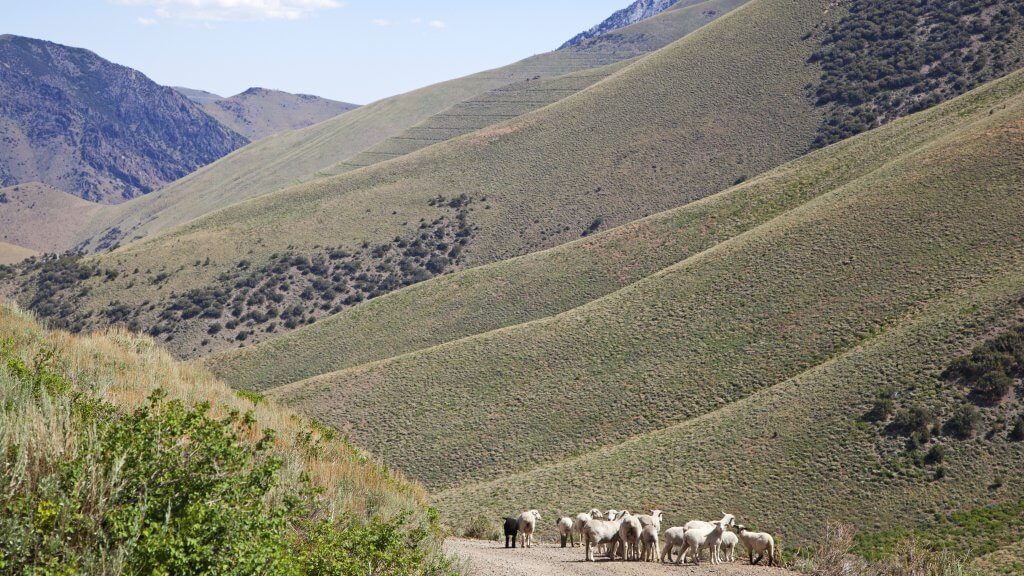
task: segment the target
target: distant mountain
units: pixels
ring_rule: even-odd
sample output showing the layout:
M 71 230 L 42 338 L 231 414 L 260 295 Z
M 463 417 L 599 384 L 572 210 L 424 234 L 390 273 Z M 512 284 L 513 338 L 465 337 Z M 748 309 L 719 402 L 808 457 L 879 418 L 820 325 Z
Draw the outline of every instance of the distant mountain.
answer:
M 634 3 L 623 9 L 617 11 L 605 20 L 590 29 L 575 36 L 563 44 L 560 49 L 576 46 L 591 38 L 625 27 L 660 13 L 675 5 L 680 0 L 636 0 Z
M 192 101 L 173 89 L 156 84 L 140 72 L 110 62 L 89 51 L 25 37 L 5 35 L 0 38 L 0 187 L 33 181 L 44 183 L 89 200 L 112 203 L 145 194 L 233 151 L 246 143 L 246 138 L 218 122 Z
M 357 105 L 304 94 L 297 94 L 254 87 L 229 98 L 223 98 L 208 92 L 185 89 L 177 89 L 196 102 L 202 105 L 205 111 L 226 126 L 251 140 L 257 140 L 280 132 L 302 128 L 321 122 L 357 107 Z

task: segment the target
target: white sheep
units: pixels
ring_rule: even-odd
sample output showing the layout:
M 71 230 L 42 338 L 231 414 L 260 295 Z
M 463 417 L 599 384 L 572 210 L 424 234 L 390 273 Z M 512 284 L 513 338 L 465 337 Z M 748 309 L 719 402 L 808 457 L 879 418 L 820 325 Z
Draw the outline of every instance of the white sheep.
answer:
M 658 527 L 652 524 L 643 527 L 640 538 L 641 542 L 641 555 L 640 559 L 645 562 L 654 562 L 658 558 L 660 553 L 659 546 Z
M 684 531 L 696 528 L 704 528 L 709 530 L 714 528 L 714 522 L 708 521 L 696 520 L 692 520 L 683 525 Z M 686 562 L 685 553 L 682 561 Z M 729 523 L 734 524 L 734 520 Z M 709 558 L 710 556 L 710 550 L 709 552 Z
M 575 547 L 573 534 L 574 530 L 574 520 L 569 517 L 560 517 L 556 522 L 556 526 L 560 536 L 561 547 L 564 548 L 569 543 L 571 547 Z
M 685 527 L 672 527 L 665 531 L 660 556 L 660 561 L 664 563 L 667 557 L 667 562 L 672 562 L 672 550 L 684 544 L 684 536 L 686 531 Z
M 760 532 L 753 532 L 748 530 L 742 525 L 736 526 L 738 539 L 742 542 L 748 553 L 749 560 L 751 565 L 757 565 L 767 553 L 769 567 L 775 565 L 775 546 L 774 539 L 771 534 Z M 758 554 L 756 561 L 753 554 Z
M 619 538 L 619 532 L 622 522 L 622 513 L 619 513 L 614 520 L 603 520 L 595 518 L 587 522 L 584 527 L 584 536 L 583 541 L 585 549 L 585 561 L 594 562 L 594 551 L 593 546 L 599 546 L 603 544 L 609 545 L 614 558 L 615 548 Z
M 583 528 L 586 522 L 592 519 L 601 517 L 602 513 L 597 508 L 593 508 L 587 512 L 578 514 L 574 519 L 574 524 L 573 528 L 575 533 L 578 534 L 578 543 L 582 545 L 583 539 Z
M 619 532 L 620 539 L 619 541 L 620 555 L 625 560 L 640 560 L 640 537 L 643 528 L 638 517 L 630 514 L 627 510 L 621 513 L 621 522 Z M 615 556 L 615 551 L 613 548 L 612 556 L 613 560 Z
M 723 518 L 713 523 L 711 528 L 703 527 L 697 527 L 687 530 L 684 534 L 684 540 L 682 549 L 675 563 L 680 565 L 688 550 L 693 552 L 695 566 L 700 564 L 700 550 L 707 547 L 711 556 L 711 564 L 717 564 L 721 562 L 719 547 L 722 535 L 728 525 L 734 524 L 734 517 L 729 514 L 723 513 Z
M 531 509 L 520 514 L 517 520 L 520 534 L 521 534 L 521 546 L 528 548 L 532 547 L 533 535 L 536 529 L 537 524 L 542 518 L 540 513 L 535 509 Z
M 727 530 L 722 535 L 720 543 L 720 549 L 725 562 L 734 562 L 736 558 L 735 553 L 736 546 L 738 543 L 738 537 L 734 532 Z

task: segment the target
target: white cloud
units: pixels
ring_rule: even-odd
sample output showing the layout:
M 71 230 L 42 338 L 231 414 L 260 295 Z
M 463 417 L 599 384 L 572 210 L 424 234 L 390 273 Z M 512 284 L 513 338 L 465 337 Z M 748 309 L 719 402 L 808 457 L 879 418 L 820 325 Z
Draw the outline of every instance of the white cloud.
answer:
M 394 23 L 386 19 L 380 18 L 375 18 L 371 20 L 371 23 L 375 25 L 385 27 L 390 26 Z
M 130 6 L 148 6 L 154 8 L 154 15 L 160 19 L 190 20 L 195 21 L 264 20 L 294 20 L 302 18 L 320 10 L 338 8 L 345 5 L 339 0 L 110 0 L 115 3 Z
M 447 27 L 446 22 L 439 20 L 431 20 L 428 24 L 429 27 L 436 29 L 443 29 Z
M 138 23 L 144 26 L 151 26 L 157 24 L 158 21 L 154 18 L 140 17 L 137 19 Z

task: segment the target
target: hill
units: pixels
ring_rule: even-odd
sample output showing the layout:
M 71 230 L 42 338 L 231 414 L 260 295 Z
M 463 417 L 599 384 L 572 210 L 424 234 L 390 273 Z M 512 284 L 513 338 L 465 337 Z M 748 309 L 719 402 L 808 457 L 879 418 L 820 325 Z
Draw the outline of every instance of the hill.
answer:
M 103 268 L 117 268 L 119 276 L 90 292 L 88 299 L 107 308 L 116 300 L 131 308 L 147 299 L 152 307 L 132 316 L 141 328 L 160 335 L 182 356 L 261 340 L 424 278 L 541 249 L 711 194 L 750 172 L 760 172 L 804 152 L 809 146 L 819 119 L 802 92 L 813 71 L 803 63 L 813 46 L 799 39 L 821 14 L 788 4 L 782 8 L 748 5 L 575 95 L 508 122 L 435 145 L 391 161 L 262 196 L 193 221 L 183 227 L 126 246 L 94 260 Z M 737 38 L 749 38 L 752 26 L 766 45 L 745 47 Z M 316 262 L 316 272 L 284 283 L 285 277 Z M 788 16 L 762 31 L 766 10 Z M 741 59 L 748 68 L 743 75 L 721 72 Z M 246 292 L 263 293 L 250 299 L 233 288 L 253 283 Z M 721 51 L 720 45 L 735 46 L 742 56 Z M 732 85 L 735 78 L 745 83 L 740 89 Z M 104 320 L 95 316 L 80 326 Z M 752 79 L 770 70 L 770 78 Z M 79 301 L 82 311 L 93 306 Z
M 554 316 L 609 294 L 751 230 L 831 190 L 868 175 L 891 161 L 895 150 L 911 150 L 944 137 L 960 127 L 960 115 L 979 112 L 977 104 L 970 100 L 929 111 L 890 129 L 844 143 L 842 155 L 809 155 L 723 193 L 546 250 L 440 277 L 379 298 L 258 345 L 211 356 L 205 363 L 232 385 L 250 389 L 267 389 L 336 370 L 371 362 L 505 327 Z
M 201 102 L 204 110 L 228 128 L 253 141 L 278 133 L 307 127 L 356 108 L 356 105 L 304 94 L 291 94 L 283 91 L 260 88 L 251 88 L 233 97 Z
M 111 63 L 86 50 L 6 34 L 0 38 L 0 58 L 5 64 L 0 73 L 0 186 L 39 181 L 89 200 L 112 203 L 119 202 L 151 191 L 181 177 L 243 145 L 246 139 L 221 125 L 184 96 L 170 88 L 159 86 L 137 71 Z
M 277 135 L 252 144 L 212 165 L 164 188 L 157 193 L 120 206 L 94 224 L 81 240 L 90 240 L 89 249 L 104 250 L 116 242 L 126 242 L 164 231 L 221 208 L 302 182 L 310 182 L 366 150 L 465 101 L 489 91 L 529 79 L 540 79 L 590 69 L 633 58 L 659 49 L 741 5 L 748 0 L 706 0 L 704 9 L 691 11 L 669 11 L 620 30 L 618 34 L 596 39 L 583 46 L 536 55 L 507 66 L 440 83 L 366 105 L 343 115 L 302 130 Z
M 764 195 L 765 204 L 796 202 L 763 222 L 623 288 L 558 315 L 457 340 L 274 389 L 274 395 L 335 426 L 432 488 L 449 488 L 599 449 L 718 410 L 849 352 L 908 317 L 927 302 L 967 291 L 978 282 L 1013 270 L 1021 251 L 1013 223 L 1023 208 L 1018 191 L 1022 149 L 1018 122 L 1024 113 L 1021 92 L 1024 75 L 1017 74 L 971 97 L 815 154 L 725 194 L 739 202 L 748 194 Z M 863 171 L 842 168 L 859 163 L 863 151 L 877 148 L 879 163 Z M 565 406 L 580 420 L 600 422 L 600 435 L 585 426 L 563 425 Z M 505 431 L 514 425 L 521 431 L 510 437 Z M 636 238 L 656 238 L 639 229 Z M 847 175 L 830 181 L 836 170 Z
M 148 339 L 119 330 L 82 337 L 42 329 L 29 315 L 4 303 L 0 307 L 0 332 L 5 336 L 0 352 L 0 390 L 5 400 L 0 441 L 6 460 L 6 472 L 0 476 L 0 501 L 6 521 L 0 524 L 0 548 L 5 568 L 18 572 L 42 566 L 65 573 L 184 573 L 221 564 L 228 556 L 239 573 L 318 574 L 354 559 L 372 571 L 386 565 L 391 573 L 451 573 L 448 562 L 437 554 L 438 533 L 421 487 L 393 474 L 331 432 L 254 394 L 237 394 L 200 369 L 177 363 Z
M 105 206 L 84 200 L 45 184 L 33 182 L 0 189 L 0 241 L 16 244 L 38 252 L 60 252 L 72 245 L 78 233 L 94 218 L 104 210 Z

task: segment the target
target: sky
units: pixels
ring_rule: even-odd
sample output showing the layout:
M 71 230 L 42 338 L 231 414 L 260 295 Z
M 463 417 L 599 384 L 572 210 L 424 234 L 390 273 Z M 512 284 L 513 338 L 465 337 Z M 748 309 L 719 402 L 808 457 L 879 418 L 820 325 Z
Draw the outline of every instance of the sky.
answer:
M 160 84 L 202 89 L 228 97 L 255 86 L 316 95 L 361 104 L 459 76 L 500 66 L 555 48 L 579 32 L 593 26 L 632 0 L 518 0 L 499 2 L 479 0 L 0 0 L 0 32 L 32 37 L 88 49 L 113 62 L 135 68 Z

